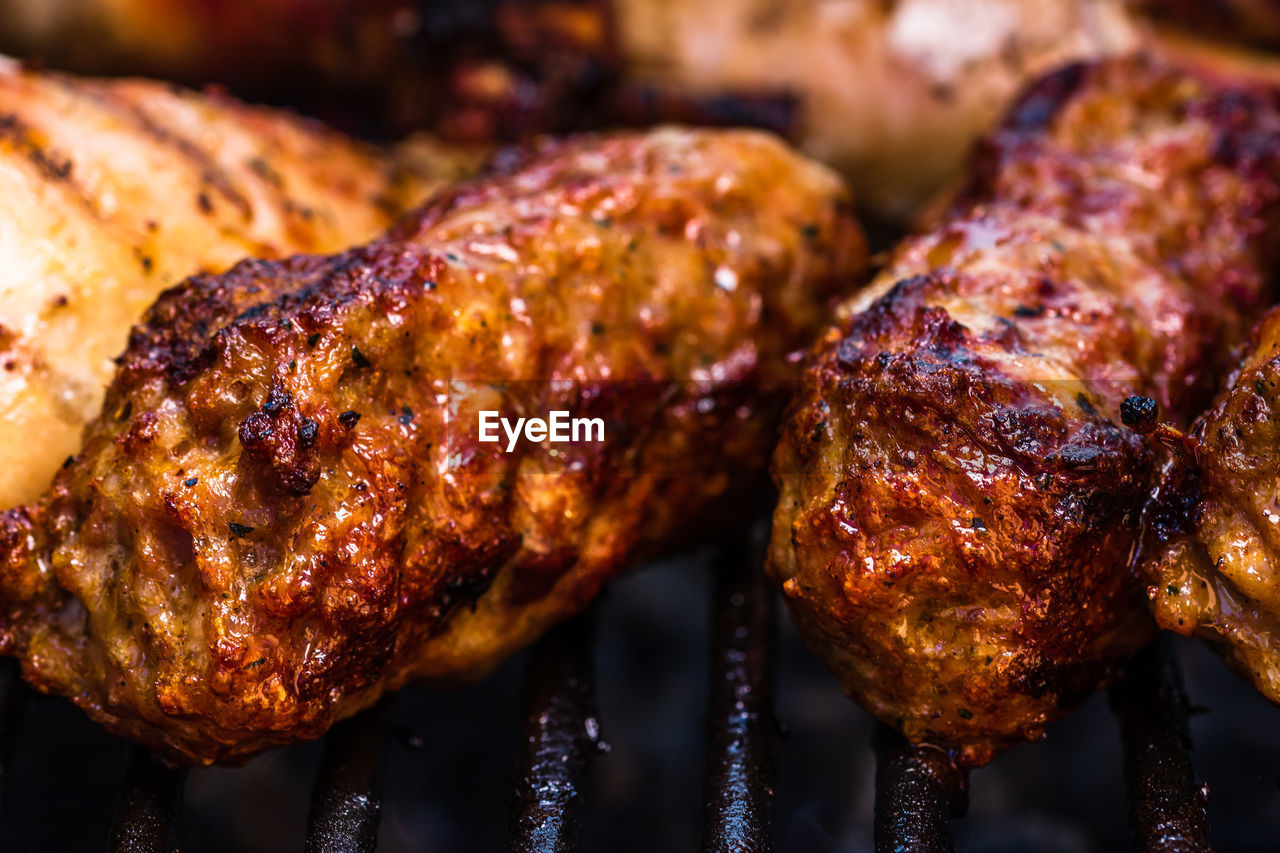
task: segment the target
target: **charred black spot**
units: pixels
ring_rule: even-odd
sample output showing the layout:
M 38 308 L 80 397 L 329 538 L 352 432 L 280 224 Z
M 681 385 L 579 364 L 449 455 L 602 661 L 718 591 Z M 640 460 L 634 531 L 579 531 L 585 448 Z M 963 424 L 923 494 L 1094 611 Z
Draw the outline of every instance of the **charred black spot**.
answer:
M 1120 414 L 1122 423 L 1141 434 L 1148 434 L 1154 430 L 1158 423 L 1159 409 L 1158 403 L 1154 399 L 1143 396 L 1134 395 L 1127 398 L 1121 403 Z
M 233 522 L 229 522 L 228 525 L 231 538 L 236 539 L 242 538 L 254 532 L 254 527 Z
M 314 445 L 318 434 L 318 423 L 314 420 L 306 417 L 299 425 L 297 431 L 298 446 L 302 449 L 308 449 Z
M 342 413 L 338 416 L 338 421 L 345 429 L 350 430 L 354 428 L 361 418 L 361 414 L 353 410 L 349 410 Z
M 279 384 L 273 382 L 269 391 L 268 398 L 260 410 L 265 414 L 270 415 L 276 415 L 282 411 L 293 402 L 292 394 Z
M 239 436 L 242 444 L 248 449 L 252 450 L 261 445 L 274 434 L 274 425 L 271 417 L 263 412 L 255 412 L 246 418 L 241 424 L 239 430 Z

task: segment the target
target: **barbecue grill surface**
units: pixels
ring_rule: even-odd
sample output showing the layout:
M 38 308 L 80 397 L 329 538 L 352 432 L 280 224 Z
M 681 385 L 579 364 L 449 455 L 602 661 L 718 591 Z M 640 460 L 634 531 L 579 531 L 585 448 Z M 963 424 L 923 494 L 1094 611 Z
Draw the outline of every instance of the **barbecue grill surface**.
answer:
M 600 607 L 594 647 L 594 691 L 601 744 L 589 753 L 582 800 L 583 850 L 642 851 L 697 849 L 703 837 L 714 561 L 708 551 L 659 564 L 617 583 Z M 412 687 L 397 697 L 383 734 L 381 812 L 377 850 L 510 850 L 528 696 L 524 676 L 532 654 L 526 652 L 480 684 L 450 694 Z M 950 826 L 957 850 L 1086 853 L 1132 850 L 1119 728 L 1104 695 L 1050 730 L 1046 742 L 1013 749 L 970 777 L 967 814 Z M 772 830 L 776 851 L 872 851 L 876 774 L 872 721 L 850 702 L 780 617 L 775 701 L 782 728 L 777 744 Z M 1 774 L 0 849 L 16 851 L 103 851 L 116 819 L 130 750 L 61 701 L 30 696 L 26 701 L 14 753 Z M 1196 771 L 1213 786 L 1208 811 L 1217 850 L 1273 851 L 1280 838 L 1280 714 L 1195 642 L 1174 642 L 1192 702 L 1205 707 L 1191 720 Z M 174 839 L 183 852 L 297 850 L 307 834 L 313 787 L 325 750 L 341 733 L 322 741 L 267 753 L 240 769 L 204 769 L 188 773 Z M 134 757 L 131 780 L 157 772 Z

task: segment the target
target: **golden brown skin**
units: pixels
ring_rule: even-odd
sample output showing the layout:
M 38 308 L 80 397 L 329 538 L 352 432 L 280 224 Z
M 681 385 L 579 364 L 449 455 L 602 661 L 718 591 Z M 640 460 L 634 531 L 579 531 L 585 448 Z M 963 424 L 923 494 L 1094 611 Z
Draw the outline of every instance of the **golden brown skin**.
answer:
M 1131 393 L 1150 396 L 1182 423 L 1204 403 L 1230 344 L 1241 339 L 1268 292 L 1264 240 L 1280 209 L 1280 122 L 1273 93 L 1137 58 L 1067 68 L 1038 82 L 981 148 L 970 183 L 936 229 L 904 242 L 870 289 L 847 305 L 812 353 L 773 465 L 780 491 L 769 564 L 813 648 L 828 661 L 855 699 L 912 739 L 948 746 L 964 764 L 982 764 L 1005 745 L 1041 735 L 1044 725 L 1104 683 L 1153 631 L 1127 560 L 1138 536 L 1140 508 L 1153 480 L 1157 456 L 1149 442 L 1116 423 L 1120 403 Z
M 59 465 L 79 447 L 81 430 L 101 407 L 103 392 L 131 326 L 160 292 L 196 272 L 224 270 L 245 256 L 277 257 L 298 252 L 333 252 L 374 239 L 400 215 L 469 164 L 427 140 L 405 146 L 400 153 L 378 151 L 289 114 L 250 107 L 223 96 L 199 95 L 164 84 L 138 80 L 105 81 L 27 72 L 0 58 L 0 472 L 0 509 L 35 499 L 48 485 Z
M 1212 644 L 1240 674 L 1250 680 L 1271 701 L 1280 703 L 1280 568 L 1275 555 L 1280 552 L 1280 344 L 1280 312 L 1273 310 L 1254 332 L 1247 352 L 1219 402 L 1196 422 L 1188 449 L 1170 461 L 1148 511 L 1150 537 L 1142 567 L 1152 608 L 1159 626 L 1187 636 L 1200 636 Z
M 784 356 L 818 329 L 827 298 L 859 278 L 865 249 L 837 176 L 761 133 L 660 129 L 648 134 L 587 138 L 500 157 L 494 175 L 452 187 L 371 246 L 339 255 L 241 264 L 223 276 L 196 277 L 164 295 L 137 329 L 82 450 L 40 502 L 0 517 L 0 640 L 39 689 L 69 697 L 107 727 L 184 762 L 235 761 L 265 747 L 315 735 L 411 679 L 475 677 L 583 605 L 624 565 L 702 530 L 716 508 L 745 509 L 740 490 L 762 479 L 791 366 Z M 607 423 L 605 441 L 505 446 L 477 441 L 481 410 L 531 418 L 559 409 Z
M 1027 82 L 1066 61 L 1101 57 L 1136 47 L 1142 26 L 1123 0 L 471 0 L 425 3 L 415 0 L 265 0 L 213 3 L 208 0 L 9 0 L 13 7 L 0 22 L 0 48 L 42 53 L 52 62 L 83 70 L 117 69 L 227 84 L 258 96 L 267 84 L 293 102 L 312 97 L 317 86 L 331 94 L 360 91 L 390 114 L 395 127 L 430 127 L 457 139 L 474 140 L 580 127 L 661 121 L 762 126 L 785 133 L 809 154 L 838 168 L 851 182 L 861 204 L 885 217 L 900 218 L 962 169 L 971 144 L 993 123 Z

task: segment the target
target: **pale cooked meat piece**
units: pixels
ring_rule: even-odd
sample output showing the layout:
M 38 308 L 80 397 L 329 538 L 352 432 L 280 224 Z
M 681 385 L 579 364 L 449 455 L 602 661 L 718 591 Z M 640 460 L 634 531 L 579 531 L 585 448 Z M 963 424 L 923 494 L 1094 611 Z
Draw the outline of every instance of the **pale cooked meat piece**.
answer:
M 471 170 L 473 157 L 426 140 L 409 143 L 402 153 L 379 151 L 288 113 L 251 107 L 224 96 L 195 94 L 166 84 L 137 80 L 104 81 L 25 71 L 0 58 L 0 472 L 0 508 L 38 496 L 63 460 L 77 449 L 84 424 L 97 412 L 117 354 L 124 348 L 129 328 L 161 291 L 195 272 L 224 270 L 242 258 L 336 251 L 376 237 L 401 213 L 461 171 Z

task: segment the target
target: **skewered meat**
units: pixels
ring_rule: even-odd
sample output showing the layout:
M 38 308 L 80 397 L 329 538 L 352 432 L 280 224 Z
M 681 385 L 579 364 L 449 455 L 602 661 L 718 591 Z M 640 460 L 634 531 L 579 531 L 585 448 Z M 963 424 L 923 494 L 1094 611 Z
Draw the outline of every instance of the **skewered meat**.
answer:
M 1276 450 L 1280 445 L 1280 312 L 1273 311 L 1255 331 L 1252 343 L 1222 399 L 1194 425 L 1194 442 L 1167 466 L 1148 513 L 1150 536 L 1147 557 L 1141 561 L 1154 614 L 1160 626 L 1184 635 L 1204 637 L 1272 702 L 1280 702 L 1280 568 L 1274 559 L 1280 548 L 1280 467 Z
M 398 125 L 428 126 L 471 139 L 605 123 L 671 120 L 760 125 L 787 132 L 808 152 L 845 172 L 863 203 L 886 215 L 901 216 L 959 170 L 972 141 L 994 121 L 1024 83 L 1057 64 L 1130 49 L 1140 37 L 1124 0 L 715 0 L 492 0 L 482 3 L 353 2 L 301 3 L 291 0 L 236 4 L 165 0 L 100 0 L 90 3 L 19 0 L 0 25 L 0 47 L 42 51 L 50 60 L 87 70 L 119 69 L 257 88 L 265 82 L 326 80 L 329 91 L 358 89 L 382 98 Z
M 780 490 L 769 564 L 810 642 L 860 703 L 913 740 L 946 745 L 966 764 L 981 764 L 1010 743 L 1039 736 L 1045 724 L 1102 685 L 1153 632 L 1129 558 L 1139 536 L 1139 513 L 1159 466 L 1154 444 L 1113 421 L 1128 395 L 1145 394 L 1183 424 L 1204 404 L 1234 342 L 1242 340 L 1269 293 L 1270 235 L 1280 213 L 1280 115 L 1274 90 L 1138 58 L 1067 67 L 1035 84 L 981 149 L 968 184 L 936 229 L 905 241 L 871 287 L 846 305 L 812 353 L 773 465 Z
M 475 677 L 586 603 L 623 564 L 702 532 L 718 509 L 742 508 L 741 489 L 762 479 L 791 368 L 784 354 L 816 332 L 828 296 L 857 279 L 866 254 L 839 178 L 760 132 L 662 131 L 570 141 L 500 158 L 493 175 L 451 187 L 370 246 L 334 256 L 245 262 L 223 276 L 196 276 L 163 296 L 136 330 L 82 450 L 40 502 L 0 517 L 0 649 L 20 657 L 26 678 L 46 692 L 67 696 L 106 726 L 183 762 L 236 761 L 263 747 L 312 736 L 411 679 Z M 486 444 L 477 426 L 486 410 L 526 419 L 559 410 L 604 421 L 604 442 Z
M 131 325 L 162 290 L 196 271 L 222 271 L 244 256 L 272 257 L 303 251 L 337 251 L 379 236 L 396 217 L 466 165 L 424 140 L 396 156 L 386 155 L 287 114 L 248 107 L 226 97 L 197 95 L 163 84 L 141 81 L 100 81 L 26 72 L 0 59 L 0 399 L 0 507 L 9 508 L 42 493 L 65 458 L 78 448 L 81 429 L 100 407 L 104 389 Z

